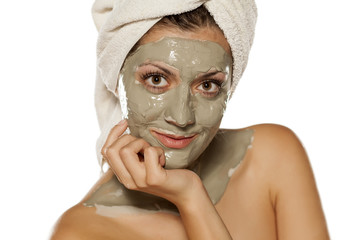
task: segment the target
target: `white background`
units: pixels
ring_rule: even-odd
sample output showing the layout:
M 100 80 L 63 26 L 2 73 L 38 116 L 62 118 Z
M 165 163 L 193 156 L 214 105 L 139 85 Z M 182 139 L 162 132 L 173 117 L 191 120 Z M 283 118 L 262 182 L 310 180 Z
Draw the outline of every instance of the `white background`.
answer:
M 61 213 L 79 201 L 98 178 L 99 170 L 95 154 L 95 142 L 99 132 L 93 102 L 93 94 L 95 74 L 95 48 L 97 34 L 90 15 L 92 1 L 78 0 L 47 1 L 43 0 L 2 1 L 0 12 L 0 148 L 1 152 L 0 195 L 0 239 L 47 239 L 54 224 Z M 289 127 L 299 136 L 309 154 L 317 182 L 332 239 L 360 239 L 360 196 L 359 189 L 360 177 L 359 128 L 360 34 L 360 8 L 357 0 L 302 0 L 257 0 L 259 15 L 255 41 L 247 70 L 229 106 L 222 127 L 237 128 L 260 123 L 278 123 Z

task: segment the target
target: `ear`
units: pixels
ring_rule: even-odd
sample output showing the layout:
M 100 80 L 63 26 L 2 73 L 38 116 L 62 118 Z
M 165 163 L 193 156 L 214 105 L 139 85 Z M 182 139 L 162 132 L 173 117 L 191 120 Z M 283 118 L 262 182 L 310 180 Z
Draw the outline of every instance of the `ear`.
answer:
M 98 31 L 99 31 L 106 21 L 111 13 L 114 7 L 115 1 L 117 0 L 95 0 L 95 1 L 92 8 L 92 14 L 93 20 L 95 24 Z

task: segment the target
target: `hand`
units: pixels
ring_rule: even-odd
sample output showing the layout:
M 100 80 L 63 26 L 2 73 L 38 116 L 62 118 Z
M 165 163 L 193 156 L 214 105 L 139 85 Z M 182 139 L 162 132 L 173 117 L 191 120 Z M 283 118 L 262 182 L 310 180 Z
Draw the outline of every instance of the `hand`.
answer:
M 160 147 L 156 147 L 152 146 L 144 140 L 127 134 L 122 136 L 127 127 L 127 122 L 123 120 L 111 130 L 105 143 L 102 149 L 102 154 L 117 177 L 120 182 L 128 189 L 140 191 L 152 194 L 166 199 L 178 206 L 190 202 L 193 197 L 204 190 L 200 178 L 193 172 L 189 170 L 181 169 L 168 170 L 164 169 L 165 163 L 165 159 L 164 150 Z

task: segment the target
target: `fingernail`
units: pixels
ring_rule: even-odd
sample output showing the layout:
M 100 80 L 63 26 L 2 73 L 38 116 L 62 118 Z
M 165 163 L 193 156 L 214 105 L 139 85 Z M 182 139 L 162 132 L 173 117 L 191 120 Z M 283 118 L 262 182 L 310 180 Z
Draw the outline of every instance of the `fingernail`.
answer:
M 124 119 L 122 120 L 118 123 L 115 125 L 121 126 L 125 124 L 126 120 L 127 119 Z

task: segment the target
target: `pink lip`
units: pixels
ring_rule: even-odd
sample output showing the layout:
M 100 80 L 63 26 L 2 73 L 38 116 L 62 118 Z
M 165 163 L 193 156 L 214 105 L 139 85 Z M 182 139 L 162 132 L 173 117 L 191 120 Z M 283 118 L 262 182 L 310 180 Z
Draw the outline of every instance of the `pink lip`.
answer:
M 161 133 L 157 131 L 151 130 L 152 135 L 156 137 L 165 147 L 179 149 L 184 148 L 187 146 L 196 138 L 197 134 L 195 134 L 189 137 L 175 135 L 169 134 Z

